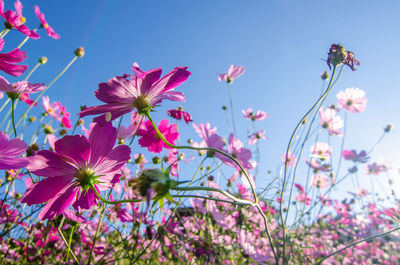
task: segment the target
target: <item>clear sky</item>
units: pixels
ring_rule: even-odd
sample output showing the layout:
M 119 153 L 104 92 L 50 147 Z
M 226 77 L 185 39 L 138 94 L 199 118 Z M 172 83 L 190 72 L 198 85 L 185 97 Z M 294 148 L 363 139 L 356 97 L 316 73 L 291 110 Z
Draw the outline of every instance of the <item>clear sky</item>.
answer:
M 345 148 L 369 148 L 380 135 L 385 124 L 390 123 L 400 129 L 399 104 L 399 48 L 400 2 L 396 1 L 275 1 L 271 0 L 235 1 L 231 0 L 203 1 L 164 0 L 154 1 L 103 0 L 91 1 L 52 1 L 48 0 L 30 1 L 23 2 L 28 27 L 34 28 L 38 24 L 32 6 L 37 3 L 45 14 L 49 23 L 61 37 L 60 41 L 51 39 L 41 30 L 41 40 L 27 42 L 24 48 L 28 53 L 28 62 L 32 67 L 38 58 L 45 55 L 50 61 L 32 77 L 31 81 L 48 83 L 73 57 L 72 50 L 83 45 L 87 53 L 47 92 L 51 99 L 61 101 L 74 116 L 82 105 L 92 106 L 101 103 L 93 96 L 98 84 L 116 75 L 130 72 L 130 65 L 136 61 L 145 70 L 162 67 L 166 74 L 176 66 L 188 66 L 193 75 L 178 90 L 185 93 L 187 101 L 183 105 L 196 122 L 210 121 L 213 125 L 217 125 L 221 134 L 228 136 L 222 105 L 228 105 L 226 85 L 217 81 L 217 72 L 225 73 L 231 63 L 246 66 L 246 73 L 235 81 L 232 88 L 237 127 L 241 128 L 239 135 L 245 141 L 247 124 L 240 114 L 241 110 L 250 107 L 266 111 L 271 116 L 257 125 L 257 129 L 265 129 L 269 141 L 261 143 L 262 157 L 262 170 L 276 170 L 293 129 L 302 116 L 319 96 L 321 88 L 320 74 L 328 69 L 325 61 L 329 47 L 333 43 L 340 43 L 353 52 L 361 64 L 356 73 L 347 68 L 327 102 L 336 103 L 336 92 L 347 87 L 358 87 L 366 91 L 369 101 L 365 113 L 349 115 Z M 395 130 L 378 148 L 373 158 L 384 156 L 396 163 L 400 163 L 399 144 L 399 133 Z M 23 36 L 15 31 L 5 37 L 9 49 L 22 40 Z M 159 118 L 168 109 L 180 104 L 165 102 L 159 110 Z M 192 130 L 183 131 L 185 139 L 196 136 Z M 5 1 L 6 9 L 12 8 L 13 1 Z

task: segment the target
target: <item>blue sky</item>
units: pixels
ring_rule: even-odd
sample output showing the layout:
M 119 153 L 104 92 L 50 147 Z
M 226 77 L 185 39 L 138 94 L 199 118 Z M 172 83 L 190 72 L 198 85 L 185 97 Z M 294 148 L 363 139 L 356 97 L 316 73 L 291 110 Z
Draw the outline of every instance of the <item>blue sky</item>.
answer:
M 196 122 L 208 121 L 219 127 L 219 132 L 227 137 L 228 132 L 221 106 L 228 105 L 226 86 L 217 81 L 217 72 L 225 73 L 231 63 L 246 66 L 246 73 L 234 82 L 232 89 L 237 126 L 242 129 L 238 135 L 245 141 L 247 124 L 240 114 L 241 110 L 250 107 L 266 111 L 271 117 L 257 124 L 257 129 L 265 129 L 269 141 L 261 143 L 263 172 L 275 170 L 285 149 L 291 133 L 296 124 L 317 98 L 321 89 L 320 74 L 327 69 L 326 58 L 330 43 L 340 43 L 353 52 L 361 64 L 356 73 L 346 69 L 327 102 L 334 103 L 337 92 L 348 87 L 358 87 L 365 90 L 369 100 L 367 110 L 361 114 L 350 114 L 346 137 L 345 148 L 352 149 L 369 148 L 381 134 L 386 122 L 400 128 L 398 111 L 399 61 L 400 40 L 398 34 L 400 22 L 398 1 L 386 1 L 382 4 L 375 1 L 224 1 L 162 1 L 59 1 L 42 0 L 38 1 L 22 1 L 28 26 L 33 28 L 38 24 L 32 7 L 36 3 L 46 15 L 48 22 L 61 36 L 60 40 L 51 39 L 41 30 L 41 40 L 27 42 L 23 49 L 28 52 L 28 65 L 33 66 L 42 55 L 49 57 L 49 62 L 33 75 L 31 81 L 48 83 L 73 57 L 72 50 L 83 45 L 87 53 L 47 92 L 51 99 L 61 101 L 74 116 L 82 105 L 92 106 L 101 103 L 93 96 L 98 84 L 116 75 L 130 72 L 130 65 L 136 60 L 144 70 L 162 67 L 165 74 L 177 66 L 188 66 L 193 75 L 178 90 L 185 93 L 187 101 L 183 105 L 192 115 Z M 390 158 L 395 163 L 400 162 L 400 158 L 397 149 L 400 143 L 396 129 L 378 148 L 373 158 L 383 156 Z M 12 31 L 6 37 L 7 45 L 5 49 L 11 49 L 23 39 L 23 35 Z M 181 105 L 173 102 L 164 102 L 155 119 L 162 117 L 167 109 Z M 183 139 L 196 137 L 192 130 L 183 128 Z M 6 1 L 6 9 L 12 8 L 12 1 Z

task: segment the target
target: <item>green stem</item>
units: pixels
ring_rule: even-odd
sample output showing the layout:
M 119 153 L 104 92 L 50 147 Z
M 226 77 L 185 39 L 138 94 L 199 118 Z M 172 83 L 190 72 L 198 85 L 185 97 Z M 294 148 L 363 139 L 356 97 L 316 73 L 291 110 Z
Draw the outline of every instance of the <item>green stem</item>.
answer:
M 71 229 L 69 240 L 68 245 L 68 249 L 71 249 L 71 246 L 73 234 L 75 226 L 74 224 Z M 67 255 L 65 262 L 66 263 L 68 263 L 69 257 L 70 252 L 68 250 Z
M 230 107 L 232 119 L 233 130 L 234 130 L 235 135 L 237 135 L 237 132 L 235 122 L 234 116 L 233 105 L 231 90 L 229 83 L 227 83 L 229 97 L 230 103 Z
M 144 114 L 146 115 L 146 116 L 150 121 L 157 134 L 164 143 L 170 147 L 176 149 L 188 149 L 197 151 L 201 151 L 205 150 L 219 153 L 229 158 L 237 164 L 246 177 L 250 185 L 255 201 L 255 203 L 257 203 L 259 198 L 258 197 L 255 191 L 255 189 L 250 178 L 245 170 L 238 160 L 230 155 L 220 150 L 213 148 L 208 147 L 202 148 L 198 148 L 190 146 L 176 146 L 170 143 L 163 135 L 159 130 L 158 128 L 152 119 L 149 113 L 148 112 Z
M 141 116 L 140 119 L 139 124 L 138 124 L 134 134 L 133 135 L 129 144 L 129 148 L 131 146 L 136 135 L 144 119 L 144 116 Z
M 383 233 L 382 233 L 359 240 L 352 243 L 330 254 L 319 260 L 316 264 L 317 265 L 323 264 L 322 263 L 323 261 L 343 251 L 360 243 L 374 239 L 391 233 L 400 229 L 400 226 Z
M 38 96 L 25 112 L 18 121 L 16 125 L 18 126 L 22 119 L 27 116 L 27 115 L 33 107 L 38 101 L 45 92 L 61 77 L 76 60 L 78 57 L 79 56 L 75 56 L 60 73 L 53 79 L 45 89 L 41 91 L 41 92 Z
M 103 217 L 104 216 L 105 206 L 103 206 L 100 216 L 96 231 L 94 237 L 92 247 L 90 251 L 89 258 L 87 264 L 88 265 L 89 265 L 93 254 L 93 250 L 94 250 L 97 237 L 98 233 L 99 233 Z
M 17 138 L 17 134 L 16 129 L 14 117 L 14 105 L 15 101 L 16 100 L 12 99 L 12 107 L 11 114 L 13 129 L 15 138 Z
M 77 258 L 69 246 L 61 230 L 60 226 L 57 226 L 57 229 L 63 241 L 67 247 L 69 252 L 71 253 L 71 255 L 77 264 L 80 264 L 79 260 Z
M 98 198 L 99 199 L 103 202 L 107 204 L 111 204 L 113 205 L 125 203 L 132 203 L 144 201 L 141 199 L 123 200 L 115 201 L 110 201 L 103 198 L 101 196 L 98 191 L 94 188 L 94 186 L 89 187 L 92 189 Z
M 284 170 L 284 176 L 281 193 L 280 198 L 280 215 L 282 230 L 282 237 L 283 241 L 282 245 L 283 253 L 283 263 L 285 263 L 285 258 L 286 232 L 286 228 L 285 221 L 283 215 L 283 198 L 286 187 L 287 177 L 288 159 L 290 148 L 296 133 L 301 125 L 308 116 L 319 104 L 328 94 L 331 89 L 332 85 L 333 78 L 335 74 L 336 68 L 336 66 L 334 66 L 328 87 L 325 92 L 309 110 L 303 117 L 297 125 L 290 138 L 287 148 L 286 152 L 286 156 Z

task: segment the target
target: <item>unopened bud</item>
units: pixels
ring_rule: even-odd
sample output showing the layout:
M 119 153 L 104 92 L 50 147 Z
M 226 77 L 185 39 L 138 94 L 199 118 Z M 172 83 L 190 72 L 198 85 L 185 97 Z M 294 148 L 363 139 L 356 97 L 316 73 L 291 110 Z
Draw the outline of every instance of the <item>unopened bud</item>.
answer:
M 156 156 L 152 158 L 153 165 L 154 164 L 159 164 L 161 162 L 161 158 Z
M 44 57 L 42 57 L 37 61 L 41 64 L 46 64 L 48 60 L 47 57 L 43 56 Z
M 80 105 L 80 110 L 82 111 L 86 109 L 88 107 L 86 105 L 82 105 L 81 107 Z
M 78 127 L 79 126 L 84 124 L 84 120 L 80 119 L 79 119 L 77 123 Z
M 387 124 L 384 129 L 384 132 L 387 133 L 388 133 L 393 130 L 393 125 L 391 124 Z
M 193 142 L 193 140 L 192 139 L 188 139 L 187 142 L 188 144 L 192 144 Z
M 33 122 L 36 121 L 36 117 L 35 116 L 31 116 L 28 120 L 29 122 Z
M 54 132 L 53 128 L 49 125 L 45 125 L 44 128 L 44 133 L 47 134 L 53 134 Z
M 67 134 L 67 130 L 63 129 L 61 131 L 60 129 L 59 135 L 62 136 Z
M 84 48 L 82 47 L 78 47 L 80 48 L 77 48 L 74 52 L 77 57 L 83 57 L 85 54 Z
M 223 105 L 222 108 L 223 110 L 227 110 L 227 106 Z
M 321 76 L 322 80 L 328 80 L 329 79 L 329 75 L 328 71 L 326 71 L 322 73 Z

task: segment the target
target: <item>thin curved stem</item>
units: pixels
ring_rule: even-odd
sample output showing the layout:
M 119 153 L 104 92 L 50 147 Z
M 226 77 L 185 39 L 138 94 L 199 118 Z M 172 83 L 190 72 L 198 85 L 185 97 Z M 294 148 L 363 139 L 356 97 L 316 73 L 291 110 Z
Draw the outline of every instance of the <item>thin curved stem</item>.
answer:
M 25 78 L 24 80 L 27 81 L 30 77 L 37 69 L 41 64 L 42 63 L 37 63 L 34 67 L 33 69 L 32 67 L 32 69 Z
M 16 100 L 12 99 L 12 104 L 11 115 L 13 130 L 15 138 L 17 138 L 16 125 L 15 127 L 14 113 L 15 101 Z
M 8 101 L 9 103 L 11 99 L 9 97 L 4 103 L 2 107 L 0 109 L 0 113 L 8 103 Z
M 280 200 L 280 215 L 282 230 L 282 236 L 283 240 L 282 244 L 283 250 L 283 263 L 285 263 L 284 254 L 285 256 L 286 236 L 286 228 L 285 221 L 283 215 L 283 198 L 286 186 L 287 178 L 287 172 L 289 157 L 289 153 L 291 146 L 292 143 L 296 133 L 301 125 L 308 116 L 319 104 L 328 94 L 331 89 L 332 85 L 333 78 L 335 74 L 336 68 L 336 66 L 334 66 L 328 86 L 325 92 L 309 110 L 303 117 L 299 122 L 295 128 L 290 138 L 287 148 L 286 152 L 286 156 L 284 170 L 284 176 L 281 193 Z M 290 201 L 289 204 L 290 206 Z
M 236 136 L 237 134 L 237 132 L 235 122 L 234 116 L 233 105 L 231 89 L 229 83 L 227 83 L 227 87 L 228 91 L 230 104 L 230 108 L 232 120 L 233 130 L 235 134 Z
M 104 205 L 101 211 L 99 220 L 95 234 L 93 239 L 93 243 L 91 248 L 88 260 L 87 265 L 89 265 L 93 254 L 93 250 L 94 250 L 97 237 L 98 233 L 99 233 L 103 217 L 104 215 L 105 207 Z
M 72 249 L 71 248 L 72 239 L 75 227 L 75 225 L 72 225 L 68 244 L 68 249 Z M 67 255 L 65 262 L 67 263 L 69 259 L 70 250 L 69 252 L 68 250 Z
M 81 264 L 80 263 L 78 259 L 70 248 L 69 249 L 68 243 L 65 238 L 61 230 L 60 226 L 57 226 L 57 229 L 63 241 L 67 247 L 69 252 L 71 253 L 71 255 L 77 264 Z

